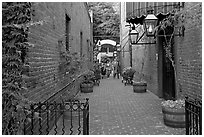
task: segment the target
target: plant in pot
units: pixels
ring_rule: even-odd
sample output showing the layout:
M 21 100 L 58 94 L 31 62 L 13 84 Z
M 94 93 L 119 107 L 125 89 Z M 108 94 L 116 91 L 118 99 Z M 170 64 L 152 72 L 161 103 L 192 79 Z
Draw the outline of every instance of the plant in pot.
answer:
M 125 81 L 124 85 L 125 83 L 125 85 L 130 84 L 134 83 L 133 82 L 134 73 L 136 72 L 135 69 L 134 69 L 131 67 L 127 67 L 126 69 L 125 67 L 122 73 L 123 80 L 121 81 L 124 82 Z
M 95 64 L 94 62 L 93 69 L 91 69 L 94 73 L 93 82 L 94 80 L 94 85 L 98 85 L 99 87 L 101 76 L 101 72 L 100 67 L 98 62 L 96 62 Z
M 62 86 L 67 86 L 65 85 L 69 84 L 68 90 L 66 90 L 63 94 L 62 98 L 65 102 L 70 99 L 75 98 L 75 97 L 79 92 L 81 77 L 83 75 L 82 70 L 82 66 L 84 62 L 84 58 L 81 58 L 79 57 L 77 52 L 72 52 L 72 53 L 68 51 L 60 51 L 60 56 L 59 69 L 60 79 L 60 84 L 62 84 Z M 62 43 L 62 41 L 61 40 L 59 44 L 63 46 Z
M 142 74 L 144 66 L 145 58 L 144 56 L 142 59 L 141 69 L 138 75 L 138 77 L 137 81 L 133 81 L 133 85 L 132 83 L 133 87 L 133 92 L 136 93 L 142 93 L 146 92 L 147 86 L 147 82 L 142 79 Z M 146 51 L 146 47 L 145 45 L 144 51 L 144 55 L 146 55 L 147 49 Z
M 180 99 L 175 99 L 162 101 L 162 108 L 164 123 L 169 126 L 173 127 L 184 128 L 185 126 L 185 99 L 179 98 Z M 179 84 L 178 85 L 181 91 L 181 86 L 177 78 L 177 73 L 174 60 L 173 57 L 172 49 L 173 41 L 172 41 L 174 34 L 175 29 L 174 28 L 175 22 L 178 17 L 179 14 L 174 15 L 176 16 L 170 16 L 162 21 L 158 27 L 159 27 L 163 30 L 165 41 L 166 42 L 164 45 L 165 52 L 166 58 L 170 61 L 172 66 L 174 70 L 175 84 L 175 85 Z
M 94 72 L 90 70 L 88 71 L 84 74 L 83 75 L 84 78 L 81 84 L 80 83 L 81 92 L 86 93 L 88 93 L 93 92 L 94 80 L 93 82 L 94 76 Z
M 74 78 L 76 74 L 80 72 L 81 66 L 82 68 L 83 59 L 81 59 L 78 57 L 78 53 L 76 52 L 71 53 L 68 51 L 60 51 L 60 59 L 59 70 L 61 74 L 61 78 Z
M 165 125 L 177 128 L 185 128 L 185 100 L 183 99 L 180 99 L 176 100 L 170 100 L 164 101 L 161 103 L 162 107 L 163 117 L 164 123 Z

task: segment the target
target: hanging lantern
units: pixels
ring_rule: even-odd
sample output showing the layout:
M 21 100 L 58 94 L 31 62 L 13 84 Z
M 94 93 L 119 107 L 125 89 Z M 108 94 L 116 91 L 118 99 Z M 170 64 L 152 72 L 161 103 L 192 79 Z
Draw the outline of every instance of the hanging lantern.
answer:
M 144 20 L 144 27 L 146 34 L 147 38 L 148 37 L 154 36 L 154 31 L 157 24 L 158 18 L 153 14 L 153 10 L 151 8 L 149 11 L 148 9 L 148 14 Z
M 133 27 L 130 33 L 129 32 L 131 43 L 132 44 L 136 44 L 138 39 L 139 34 L 135 29 L 135 27 Z

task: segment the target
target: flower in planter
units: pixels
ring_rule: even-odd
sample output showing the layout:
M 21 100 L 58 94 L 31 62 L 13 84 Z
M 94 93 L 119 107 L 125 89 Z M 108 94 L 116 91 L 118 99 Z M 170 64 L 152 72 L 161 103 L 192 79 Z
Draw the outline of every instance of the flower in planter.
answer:
M 89 71 L 83 75 L 84 79 L 82 83 L 93 83 L 94 73 L 94 72 L 90 70 L 91 71 Z
M 131 67 L 128 67 L 124 69 L 123 72 L 123 76 L 133 76 L 136 71 Z
M 173 101 L 175 100 L 168 100 L 164 101 L 161 103 L 162 107 L 175 108 L 179 109 L 180 108 L 184 108 L 185 106 L 185 100 L 183 99 L 179 99 L 177 100 Z
M 162 104 L 162 109 L 164 124 L 171 127 L 178 128 L 185 128 L 186 124 L 185 126 L 185 100 L 181 99 L 177 99 L 179 100 L 168 100 L 164 101 L 160 104 Z

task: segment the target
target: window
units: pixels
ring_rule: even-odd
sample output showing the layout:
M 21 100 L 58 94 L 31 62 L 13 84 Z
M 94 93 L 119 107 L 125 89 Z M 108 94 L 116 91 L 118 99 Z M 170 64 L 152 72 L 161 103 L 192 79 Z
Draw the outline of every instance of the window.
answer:
M 93 53 L 91 49 L 92 46 L 90 41 L 91 40 L 87 39 L 87 57 L 91 63 L 92 59 L 92 53 Z
M 90 62 L 92 62 L 93 56 L 93 52 L 92 48 L 93 50 L 92 46 L 93 47 L 91 42 L 89 41 L 90 48 L 89 48 L 90 50 L 89 55 L 90 53 L 89 57 L 90 56 L 89 60 L 90 58 Z
M 66 46 L 66 50 L 69 51 L 70 50 L 69 41 L 70 27 L 70 21 L 71 19 L 67 16 L 69 15 L 65 14 L 65 30 L 66 28 L 65 32 Z
M 87 39 L 87 58 L 91 59 L 90 58 L 90 44 L 89 46 L 90 42 L 89 44 L 89 39 Z
M 83 34 L 84 33 L 80 32 L 80 56 L 82 59 L 83 49 Z

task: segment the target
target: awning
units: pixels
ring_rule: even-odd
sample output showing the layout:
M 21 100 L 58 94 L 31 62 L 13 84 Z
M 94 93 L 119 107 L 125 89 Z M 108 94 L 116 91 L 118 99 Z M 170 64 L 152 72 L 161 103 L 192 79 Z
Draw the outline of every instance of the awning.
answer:
M 148 8 L 152 7 L 151 8 L 153 9 L 153 13 L 158 19 L 158 23 L 165 18 L 174 13 L 175 9 L 180 10 L 180 8 L 182 8 L 184 4 L 184 2 L 126 2 L 126 22 L 129 23 L 141 24 L 142 25 L 147 13 Z
M 138 24 L 144 25 L 143 24 L 144 20 L 146 17 L 146 15 L 141 15 L 143 16 L 133 18 L 133 17 L 129 19 L 126 20 L 127 23 Z M 160 13 L 155 16 L 158 18 L 158 23 L 169 16 L 170 15 L 174 16 L 173 15 L 175 14 L 169 12 L 168 13 L 164 14 L 166 13 Z

